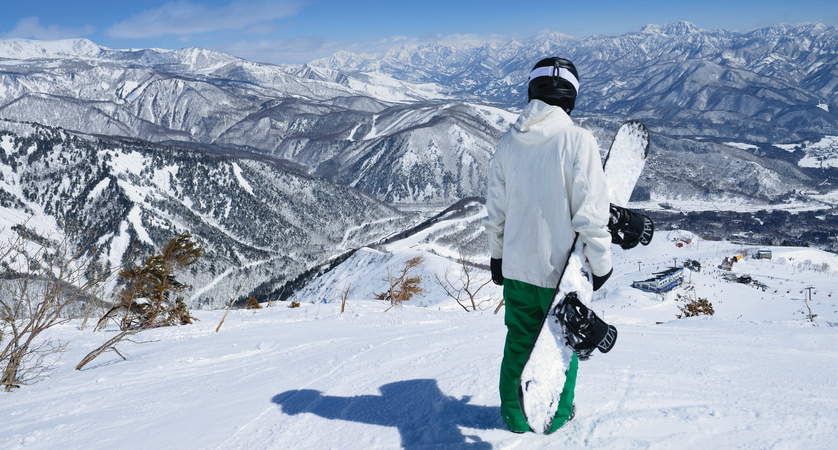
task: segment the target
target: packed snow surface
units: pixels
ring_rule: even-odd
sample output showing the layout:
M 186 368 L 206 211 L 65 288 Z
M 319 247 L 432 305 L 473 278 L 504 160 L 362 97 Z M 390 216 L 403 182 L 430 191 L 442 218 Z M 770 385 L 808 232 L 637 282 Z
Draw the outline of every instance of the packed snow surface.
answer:
M 429 244 L 402 242 L 381 251 L 362 251 L 329 274 L 334 290 L 298 297 L 300 308 L 276 302 L 259 310 L 232 310 L 217 333 L 224 311 L 196 311 L 197 324 L 148 331 L 136 337 L 144 343 L 118 345 L 126 360 L 113 353 L 104 354 L 80 371 L 73 370 L 78 361 L 116 331 L 94 332 L 76 319 L 47 332 L 69 345 L 50 378 L 0 396 L 0 449 L 142 448 L 275 449 L 302 448 L 576 448 L 643 449 L 772 448 L 829 449 L 838 445 L 838 334 L 834 326 L 838 323 L 838 256 L 811 249 L 772 247 L 772 260 L 741 259 L 729 273 L 715 268 L 725 258 L 749 250 L 729 243 L 702 241 L 685 232 L 660 232 L 650 246 L 624 251 L 615 247 L 615 274 L 593 298 L 592 307 L 620 331 L 614 350 L 580 363 L 576 396 L 577 417 L 551 436 L 507 432 L 500 417 L 497 384 L 505 331 L 502 314 L 492 314 L 501 292 L 491 285 L 482 291 L 485 309 L 468 313 L 434 286 L 433 273 L 444 268 L 447 260 L 427 253 Z M 398 308 L 372 298 L 380 289 L 380 274 L 360 269 L 356 262 L 398 251 L 389 265 L 415 254 L 428 256 L 422 272 L 428 292 Z M 712 302 L 716 315 L 678 319 L 678 295 L 691 295 L 684 287 L 663 296 L 632 289 L 629 284 L 691 258 L 702 263 L 702 272 L 687 272 L 686 279 L 697 295 Z M 724 280 L 724 274 L 749 275 L 766 285 L 766 290 Z M 807 287 L 814 287 L 809 307 L 817 316 L 812 324 L 805 316 Z M 338 291 L 348 285 L 354 286 L 342 314 Z M 479 273 L 481 284 L 489 274 Z

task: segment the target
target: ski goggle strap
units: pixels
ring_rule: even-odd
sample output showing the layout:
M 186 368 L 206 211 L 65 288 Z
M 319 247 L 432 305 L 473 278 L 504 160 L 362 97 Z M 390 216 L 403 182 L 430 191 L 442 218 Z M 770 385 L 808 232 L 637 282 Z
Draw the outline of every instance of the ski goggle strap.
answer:
M 576 90 L 578 96 L 579 91 L 579 80 L 567 69 L 554 66 L 545 66 L 536 68 L 530 73 L 529 82 L 532 82 L 536 78 L 545 76 L 550 77 L 558 77 L 566 80 L 572 84 Z

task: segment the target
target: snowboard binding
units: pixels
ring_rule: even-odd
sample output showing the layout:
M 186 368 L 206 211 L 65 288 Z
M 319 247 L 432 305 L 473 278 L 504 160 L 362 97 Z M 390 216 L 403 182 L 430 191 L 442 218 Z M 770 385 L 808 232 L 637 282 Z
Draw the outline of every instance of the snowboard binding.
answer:
M 611 204 L 610 207 L 610 215 L 608 227 L 612 237 L 612 243 L 618 244 L 624 249 L 630 249 L 635 247 L 639 243 L 647 246 L 651 241 L 654 233 L 654 223 L 648 216 Z
M 617 336 L 617 331 L 615 327 L 606 323 L 580 301 L 575 291 L 571 292 L 556 306 L 552 313 L 560 325 L 565 336 L 567 345 L 577 354 L 579 360 L 586 360 L 590 358 L 594 350 L 598 348 L 603 353 L 609 352 L 615 344 Z

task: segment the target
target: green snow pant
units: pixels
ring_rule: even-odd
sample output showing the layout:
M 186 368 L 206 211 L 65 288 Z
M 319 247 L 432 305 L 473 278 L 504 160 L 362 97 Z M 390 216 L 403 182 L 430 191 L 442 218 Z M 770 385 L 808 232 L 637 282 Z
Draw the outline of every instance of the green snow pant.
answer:
M 505 304 L 505 323 L 507 327 L 507 333 L 501 369 L 499 386 L 501 401 L 501 414 L 509 429 L 515 432 L 531 431 L 521 410 L 518 394 L 519 379 L 544 317 L 547 313 L 554 290 L 506 278 L 503 285 L 503 292 Z M 570 419 L 578 366 L 578 357 L 574 354 L 567 372 L 567 378 L 560 399 L 559 405 L 550 430 L 551 433 L 563 425 Z

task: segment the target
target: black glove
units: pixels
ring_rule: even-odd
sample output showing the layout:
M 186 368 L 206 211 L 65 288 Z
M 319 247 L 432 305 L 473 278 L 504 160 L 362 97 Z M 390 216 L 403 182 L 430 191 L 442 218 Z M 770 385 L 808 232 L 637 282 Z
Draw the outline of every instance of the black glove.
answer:
M 504 279 L 502 272 L 502 259 L 498 259 L 492 258 L 490 261 L 490 267 L 492 279 L 493 283 L 502 287 Z
M 613 268 L 605 275 L 600 277 L 595 275 L 593 275 L 593 290 L 596 291 L 601 288 L 604 284 L 609 278 L 613 272 Z

